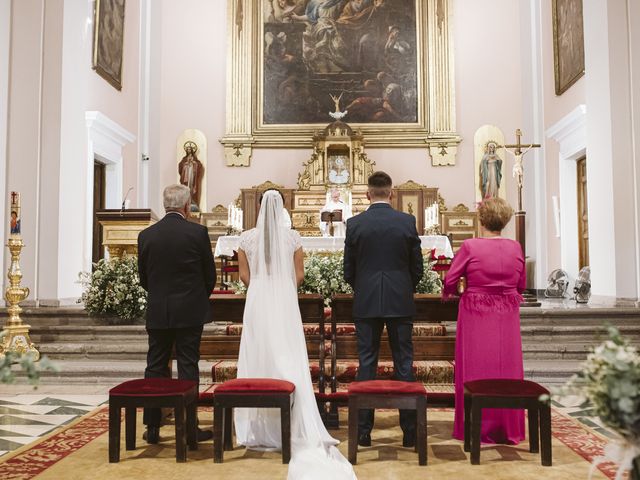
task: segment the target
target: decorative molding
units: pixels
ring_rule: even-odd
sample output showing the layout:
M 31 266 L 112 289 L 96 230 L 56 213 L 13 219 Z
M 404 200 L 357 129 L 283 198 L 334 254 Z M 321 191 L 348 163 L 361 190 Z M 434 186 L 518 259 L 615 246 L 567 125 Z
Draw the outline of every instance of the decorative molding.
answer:
M 214 213 L 226 214 L 227 212 L 227 207 L 224 206 L 220 204 L 217 205 L 211 209 L 211 212 Z
M 395 187 L 398 190 L 409 190 L 424 189 L 429 188 L 426 186 L 418 183 L 412 180 L 408 181 Z
M 559 143 L 561 157 L 568 158 L 577 155 L 581 155 L 580 151 L 584 149 L 586 145 L 586 124 L 587 116 L 586 105 L 580 104 L 572 111 L 556 123 L 546 130 L 545 135 Z
M 429 154 L 430 154 L 433 166 L 448 166 L 455 165 L 457 150 L 457 144 L 461 141 L 460 137 L 457 137 L 457 141 L 442 142 L 437 140 L 429 145 Z M 431 141 L 427 140 L 427 144 Z
M 283 186 L 270 181 L 271 180 L 268 180 L 259 185 L 252 186 L 253 189 L 256 189 L 264 191 L 270 189 L 284 189 L 285 187 Z
M 463 204 L 461 203 L 453 207 L 452 211 L 456 213 L 466 213 L 470 211 L 470 209 L 466 206 Z

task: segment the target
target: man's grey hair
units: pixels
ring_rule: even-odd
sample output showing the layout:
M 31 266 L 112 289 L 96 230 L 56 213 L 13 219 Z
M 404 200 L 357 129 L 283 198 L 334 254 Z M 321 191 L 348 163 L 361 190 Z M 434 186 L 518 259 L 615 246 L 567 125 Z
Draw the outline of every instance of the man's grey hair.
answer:
M 165 210 L 176 209 L 182 209 L 189 203 L 190 195 L 190 190 L 187 186 L 179 184 L 173 184 L 175 185 L 170 185 L 165 188 L 163 194 L 163 203 Z

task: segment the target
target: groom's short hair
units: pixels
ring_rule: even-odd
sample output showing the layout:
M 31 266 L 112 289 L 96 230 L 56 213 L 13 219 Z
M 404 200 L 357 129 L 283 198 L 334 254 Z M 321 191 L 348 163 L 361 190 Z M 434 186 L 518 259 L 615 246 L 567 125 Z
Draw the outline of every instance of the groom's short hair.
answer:
M 386 199 L 390 196 L 392 187 L 392 180 L 390 176 L 385 172 L 381 171 L 375 171 L 368 179 L 368 190 L 371 197 L 376 198 L 382 198 Z

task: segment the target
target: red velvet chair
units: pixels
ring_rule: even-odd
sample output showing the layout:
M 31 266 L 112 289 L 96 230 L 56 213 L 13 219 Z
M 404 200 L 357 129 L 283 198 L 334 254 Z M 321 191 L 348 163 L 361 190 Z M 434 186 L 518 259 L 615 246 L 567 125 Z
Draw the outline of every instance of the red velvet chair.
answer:
M 238 253 L 234 250 L 232 257 L 225 256 L 221 256 L 221 286 L 226 290 L 229 286 L 229 275 L 235 273 L 239 273 L 238 257 Z
M 164 378 L 148 378 L 127 381 L 116 386 L 109 391 L 109 463 L 117 463 L 120 459 L 121 418 L 121 408 L 125 409 L 126 450 L 134 450 L 136 441 L 136 416 L 137 408 L 173 408 L 175 421 L 176 457 L 176 462 L 187 462 L 186 446 L 188 442 L 190 450 L 197 450 L 197 441 L 196 437 L 197 425 L 197 415 L 198 383 L 193 381 Z
M 464 408 L 465 412 L 464 427 L 464 450 L 471 453 L 470 458 L 471 464 L 478 465 L 480 461 L 480 455 L 482 408 L 528 409 L 529 438 L 530 452 L 535 453 L 541 450 L 541 461 L 543 466 L 552 466 L 551 429 L 551 421 L 550 404 L 548 398 L 550 394 L 546 388 L 532 381 L 512 379 L 484 379 L 464 383 Z
M 427 393 L 422 383 L 416 382 L 406 382 L 390 380 L 373 380 L 369 381 L 353 382 L 349 385 L 348 393 L 349 397 L 348 418 L 348 459 L 354 466 L 357 462 L 358 436 L 358 418 L 360 409 L 385 408 L 412 409 L 417 411 L 416 446 L 419 459 L 419 465 L 423 466 L 427 464 L 427 434 L 426 430 L 427 416 Z
M 282 463 L 288 464 L 291 457 L 291 408 L 293 401 L 295 385 L 285 380 L 258 378 L 239 378 L 225 382 L 217 387 L 213 393 L 214 417 L 214 463 L 223 463 L 223 451 L 233 449 L 232 434 L 232 428 L 233 408 L 279 408 L 281 413 L 282 455 Z

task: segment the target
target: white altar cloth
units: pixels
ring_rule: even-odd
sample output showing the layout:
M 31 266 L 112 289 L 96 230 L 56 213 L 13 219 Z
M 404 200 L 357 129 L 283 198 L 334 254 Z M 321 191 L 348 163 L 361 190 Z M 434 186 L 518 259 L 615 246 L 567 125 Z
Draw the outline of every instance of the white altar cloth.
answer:
M 344 248 L 344 237 L 301 237 L 302 246 L 305 252 L 328 251 L 342 251 Z M 421 244 L 421 248 L 424 250 L 436 249 L 435 254 L 439 256 L 443 255 L 448 258 L 453 258 L 453 253 L 451 245 L 447 236 L 420 236 Z M 214 254 L 215 257 L 224 256 L 233 256 L 233 252 L 238 249 L 240 236 L 222 236 L 218 238 Z

